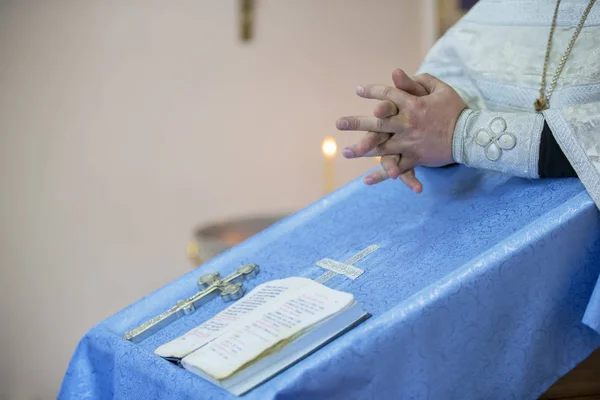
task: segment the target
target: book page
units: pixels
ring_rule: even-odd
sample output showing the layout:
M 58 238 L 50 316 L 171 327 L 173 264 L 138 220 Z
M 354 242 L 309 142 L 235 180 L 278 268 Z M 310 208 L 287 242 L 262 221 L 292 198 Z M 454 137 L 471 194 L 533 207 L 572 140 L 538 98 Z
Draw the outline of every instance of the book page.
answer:
M 216 337 L 223 333 L 231 324 L 237 321 L 242 317 L 288 293 L 296 290 L 313 281 L 305 278 L 292 277 L 285 279 L 272 281 L 261 284 L 242 298 L 209 320 L 179 337 L 159 347 L 154 352 L 161 357 L 176 358 L 182 358 L 197 349 L 205 345 Z
M 276 302 L 269 307 L 253 313 L 239 322 L 213 341 L 184 358 L 181 363 L 187 368 L 194 368 L 218 380 L 223 380 L 258 358 L 278 349 L 303 332 L 308 328 L 338 313 L 353 303 L 353 295 L 337 291 L 312 281 L 310 283 Z

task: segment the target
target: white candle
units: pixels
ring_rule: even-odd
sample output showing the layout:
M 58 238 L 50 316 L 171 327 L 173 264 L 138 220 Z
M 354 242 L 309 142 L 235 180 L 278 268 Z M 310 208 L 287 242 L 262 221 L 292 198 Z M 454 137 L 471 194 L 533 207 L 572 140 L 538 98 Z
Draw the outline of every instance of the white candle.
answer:
M 335 158 L 337 151 L 337 145 L 335 139 L 330 137 L 324 139 L 322 146 L 322 150 L 324 157 L 324 194 L 326 195 L 330 193 L 334 190 L 334 164 Z

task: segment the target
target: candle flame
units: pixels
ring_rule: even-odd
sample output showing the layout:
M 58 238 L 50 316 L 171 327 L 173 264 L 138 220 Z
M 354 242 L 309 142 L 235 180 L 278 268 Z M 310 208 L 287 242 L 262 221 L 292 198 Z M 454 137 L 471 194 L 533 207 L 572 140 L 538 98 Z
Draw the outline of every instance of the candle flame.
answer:
M 322 146 L 322 151 L 325 156 L 330 157 L 334 156 L 337 152 L 337 145 L 335 139 L 330 137 L 328 137 L 324 139 Z

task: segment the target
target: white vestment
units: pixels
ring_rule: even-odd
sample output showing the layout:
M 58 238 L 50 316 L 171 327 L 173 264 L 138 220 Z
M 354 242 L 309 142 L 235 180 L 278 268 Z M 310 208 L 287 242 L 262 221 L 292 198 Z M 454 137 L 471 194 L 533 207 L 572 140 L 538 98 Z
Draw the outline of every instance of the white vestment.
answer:
M 474 167 L 491 169 L 529 178 L 537 178 L 540 137 L 545 120 L 561 148 L 595 203 L 600 207 L 600 1 L 593 6 L 555 87 L 547 110 L 540 114 L 535 111 L 533 103 L 540 95 L 540 85 L 549 34 L 556 2 L 549 0 L 482 0 L 438 41 L 427 56 L 419 72 L 427 72 L 454 87 L 470 107 L 462 113 L 455 130 L 453 154 L 456 161 Z M 561 0 L 553 39 L 546 80 L 548 86 L 589 1 L 585 0 Z

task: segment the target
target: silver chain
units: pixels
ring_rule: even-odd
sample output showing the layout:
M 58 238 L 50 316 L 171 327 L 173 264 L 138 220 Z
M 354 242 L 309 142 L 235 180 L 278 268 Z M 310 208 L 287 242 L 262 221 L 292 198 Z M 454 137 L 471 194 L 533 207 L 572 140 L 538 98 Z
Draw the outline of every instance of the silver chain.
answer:
M 590 12 L 590 11 L 596 0 L 591 0 L 585 10 L 564 54 L 556 70 L 546 95 L 544 93 L 546 85 L 546 77 L 550 55 L 553 36 L 555 28 L 560 2 L 562 0 L 557 0 L 547 45 L 547 47 L 544 64 L 540 92 L 540 98 L 545 98 L 548 105 L 550 100 L 550 99 L 559 77 L 564 67 L 576 40 L 579 35 Z

